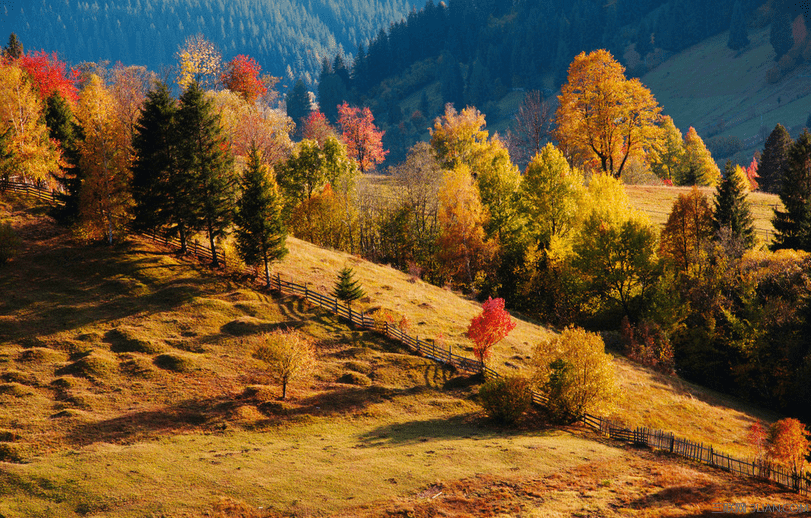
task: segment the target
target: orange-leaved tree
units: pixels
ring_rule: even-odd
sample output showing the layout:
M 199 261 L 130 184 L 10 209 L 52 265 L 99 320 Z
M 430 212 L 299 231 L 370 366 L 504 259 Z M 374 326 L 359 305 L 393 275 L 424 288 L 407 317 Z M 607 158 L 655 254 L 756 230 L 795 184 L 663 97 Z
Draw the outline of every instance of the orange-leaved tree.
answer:
M 711 238 L 714 233 L 712 223 L 713 214 L 706 196 L 694 186 L 689 194 L 680 194 L 674 203 L 664 228 L 661 233 L 659 252 L 661 256 L 670 259 L 679 271 L 687 272 L 692 264 L 697 261 L 703 243 Z
M 630 156 L 645 154 L 650 146 L 657 142 L 661 109 L 651 93 L 638 79 L 626 79 L 624 67 L 606 50 L 600 49 L 587 54 L 583 52 L 575 57 L 569 68 L 567 82 L 562 88 L 558 99 L 560 104 L 555 116 L 557 127 L 556 135 L 561 147 L 580 163 L 597 163 L 603 172 L 619 178 Z
M 809 450 L 808 431 L 803 423 L 793 418 L 786 418 L 773 423 L 769 429 L 768 437 L 767 452 L 769 458 L 790 468 L 796 473 L 801 473 Z
M 236 56 L 224 66 L 225 69 L 221 76 L 220 80 L 225 87 L 233 92 L 240 94 L 247 102 L 252 103 L 267 92 L 267 87 L 262 80 L 260 76 L 261 72 L 261 66 L 251 57 L 240 54 Z
M 504 309 L 505 299 L 489 297 L 482 305 L 482 313 L 472 319 L 467 331 L 467 335 L 474 343 L 474 354 L 481 364 L 483 370 L 486 360 L 490 357 L 492 347 L 507 336 L 516 326 L 516 322 L 512 320 L 509 313 Z
M 378 164 L 383 162 L 388 151 L 383 149 L 382 141 L 383 131 L 378 130 L 374 123 L 374 116 L 368 107 L 361 108 L 350 106 L 345 102 L 338 107 L 339 115 L 338 121 L 342 131 L 342 138 L 347 148 L 347 154 L 356 161 L 361 174 L 371 170 Z

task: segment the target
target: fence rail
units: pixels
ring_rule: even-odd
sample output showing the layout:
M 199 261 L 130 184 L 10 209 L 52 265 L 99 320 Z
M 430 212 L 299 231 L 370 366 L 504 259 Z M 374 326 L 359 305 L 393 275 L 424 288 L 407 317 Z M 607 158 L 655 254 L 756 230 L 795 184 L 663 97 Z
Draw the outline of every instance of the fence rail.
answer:
M 763 459 L 746 460 L 735 458 L 712 447 L 682 438 L 675 437 L 673 433 L 640 427 L 630 429 L 615 421 L 585 413 L 581 418 L 583 424 L 601 434 L 620 441 L 666 451 L 699 462 L 722 469 L 734 474 L 769 480 L 805 495 L 811 494 L 811 473 L 800 474 L 788 471 Z M 461 371 L 471 373 L 482 373 L 486 379 L 497 379 L 503 377 L 497 371 L 474 360 L 454 353 L 450 346 L 446 349 L 412 336 L 388 322 L 379 323 L 373 318 L 353 309 L 350 304 L 310 289 L 308 285 L 285 280 L 277 273 L 271 280 L 271 289 L 279 292 L 303 296 L 306 300 L 348 320 L 357 326 L 381 333 L 432 361 L 452 366 Z M 51 191 L 34 185 L 13 181 L 0 181 L 0 193 L 7 191 L 29 195 L 51 202 L 59 202 L 56 191 Z M 139 233 L 165 246 L 180 248 L 180 239 L 150 232 Z M 198 258 L 212 260 L 212 252 L 195 241 L 187 244 L 187 250 Z M 532 402 L 541 406 L 547 405 L 549 400 L 545 395 L 531 390 Z

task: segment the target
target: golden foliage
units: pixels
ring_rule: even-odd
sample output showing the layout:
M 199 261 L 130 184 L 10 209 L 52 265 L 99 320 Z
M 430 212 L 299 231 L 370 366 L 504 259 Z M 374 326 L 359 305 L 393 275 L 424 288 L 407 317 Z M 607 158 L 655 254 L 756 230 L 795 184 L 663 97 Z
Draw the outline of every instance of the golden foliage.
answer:
M 694 186 L 689 194 L 680 194 L 673 205 L 667 221 L 661 233 L 659 253 L 663 257 L 670 259 L 680 271 L 686 272 L 697 259 L 703 243 L 712 236 L 713 232 L 712 220 L 713 214 L 706 196 Z
M 555 117 L 558 126 L 556 135 L 561 147 L 579 163 L 584 164 L 619 178 L 629 157 L 646 153 L 660 132 L 659 124 L 661 108 L 651 93 L 638 79 L 626 79 L 623 68 L 608 51 L 601 49 L 587 54 L 583 52 L 575 58 L 569 68 L 567 83 L 562 87 L 561 94 L 558 98 L 560 104 Z
M 222 62 L 222 56 L 215 44 L 209 41 L 201 34 L 187 37 L 183 45 L 176 54 L 179 64 L 177 83 L 184 91 L 193 82 L 197 82 L 205 89 L 210 89 L 216 86 L 221 74 Z
M 272 379 L 282 385 L 282 399 L 286 399 L 288 383 L 303 378 L 313 370 L 316 364 L 316 355 L 314 343 L 311 338 L 295 330 L 278 330 L 273 332 L 261 335 L 261 339 L 264 343 L 258 346 L 253 353 L 254 357 L 267 364 L 268 372 Z

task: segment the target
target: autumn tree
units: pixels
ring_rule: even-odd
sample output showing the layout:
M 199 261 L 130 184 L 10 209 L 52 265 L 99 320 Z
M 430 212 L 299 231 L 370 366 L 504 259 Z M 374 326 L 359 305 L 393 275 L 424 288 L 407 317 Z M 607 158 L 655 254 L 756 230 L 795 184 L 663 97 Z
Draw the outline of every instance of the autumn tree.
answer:
M 811 160 L 811 134 L 805 129 L 795 143 L 791 145 L 788 154 L 784 177 L 782 181 L 783 187 L 780 191 L 780 196 L 784 209 L 775 208 L 772 221 L 775 231 L 775 236 L 770 248 L 776 250 L 787 248 L 801 250 L 811 250 L 811 169 L 808 165 Z
M 520 191 L 521 195 L 521 209 L 526 218 L 525 231 L 531 236 L 537 248 L 547 248 L 554 238 L 563 238 L 570 234 L 578 219 L 581 201 L 584 194 L 582 173 L 571 168 L 562 153 L 552 143 L 545 145 L 539 153 L 533 157 L 526 170 Z
M 506 138 L 509 153 L 514 162 L 523 170 L 535 155 L 539 153 L 551 135 L 554 111 L 552 102 L 535 89 L 524 95 L 524 100 L 515 115 L 511 126 Z
M 657 137 L 659 130 L 658 124 L 661 110 L 650 91 L 636 78 L 628 80 L 624 74 L 625 70 L 608 51 L 600 49 L 588 54 L 584 52 L 576 56 L 569 68 L 567 83 L 563 85 L 555 118 L 557 126 L 556 135 L 561 147 L 569 153 L 580 163 L 589 163 L 594 159 L 602 171 L 619 179 L 629 158 L 635 155 L 642 155 Z
M 684 163 L 680 172 L 680 176 L 676 177 L 676 183 L 680 185 L 716 186 L 721 178 L 721 174 L 718 167 L 704 143 L 693 127 L 690 127 L 684 138 L 684 146 L 685 150 Z
M 205 97 L 204 93 L 196 82 L 192 82 L 180 98 L 180 107 L 177 114 L 178 140 L 178 164 L 181 174 L 194 180 L 193 200 L 197 205 L 199 220 L 208 235 L 212 257 L 212 265 L 218 268 L 219 262 L 215 241 L 225 234 L 232 220 L 236 183 L 233 173 L 233 157 L 223 133 L 220 118 L 213 108 L 213 103 Z
M 464 165 L 460 165 L 445 173 L 442 186 L 439 192 L 439 211 L 438 215 L 440 230 L 438 241 L 437 259 L 444 276 L 459 285 L 472 290 L 476 274 L 490 262 L 494 253 L 493 243 L 486 240 L 484 230 L 487 219 L 487 213 L 482 205 L 478 192 L 473 183 L 469 169 Z
M 124 66 L 118 63 L 110 72 L 110 89 L 117 106 L 117 114 L 130 132 L 134 132 L 135 126 L 140 115 L 141 108 L 144 103 L 147 94 L 152 88 L 157 79 L 157 74 L 148 70 L 142 66 Z
M 784 418 L 772 424 L 769 428 L 767 440 L 767 454 L 769 458 L 788 467 L 795 473 L 802 474 L 809 451 L 809 434 L 804 424 L 795 418 Z
M 364 297 L 365 293 L 360 284 L 354 277 L 354 270 L 350 267 L 344 267 L 338 274 L 332 293 L 337 299 L 349 303 Z
M 684 165 L 685 157 L 684 139 L 681 132 L 675 125 L 670 115 L 663 117 L 661 126 L 662 130 L 659 143 L 649 155 L 649 160 L 652 172 L 662 179 L 673 182 L 681 178 Z
M 619 390 L 611 356 L 605 352 L 605 346 L 599 335 L 577 328 L 567 327 L 564 331 L 536 345 L 531 362 L 534 374 L 533 379 L 535 384 L 549 399 L 548 408 L 553 417 L 557 420 L 566 422 L 575 420 L 598 409 L 604 409 L 615 402 L 619 395 Z
M 489 297 L 482 305 L 482 312 L 471 320 L 466 334 L 474 343 L 473 354 L 480 361 L 482 370 L 485 366 L 485 361 L 490 357 L 492 347 L 506 337 L 518 325 L 511 318 L 509 313 L 504 309 L 505 299 Z
M 266 286 L 270 289 L 270 275 L 269 266 L 272 261 L 280 259 L 288 252 L 285 246 L 286 231 L 282 219 L 282 202 L 272 173 L 263 162 L 258 148 L 254 147 L 249 153 L 248 164 L 242 179 L 242 194 L 237 204 L 235 217 L 237 248 L 242 259 L 249 265 L 264 265 Z
M 699 253 L 703 244 L 711 238 L 714 232 L 713 227 L 713 214 L 706 196 L 695 187 L 688 193 L 679 195 L 672 207 L 665 226 L 662 230 L 660 240 L 659 254 L 673 263 L 679 271 L 687 272 L 692 264 L 696 262 Z
M 329 122 L 326 117 L 322 112 L 316 110 L 311 112 L 303 123 L 302 134 L 303 139 L 315 140 L 321 148 L 323 146 L 328 137 L 338 137 L 335 129 Z
M 766 140 L 758 168 L 759 182 L 760 186 L 763 191 L 775 194 L 779 194 L 781 190 L 783 179 L 785 175 L 788 164 L 789 149 L 792 147 L 793 141 L 785 127 L 778 123 Z
M 31 81 L 43 102 L 56 92 L 71 102 L 75 102 L 78 97 L 78 90 L 76 84 L 78 77 L 78 71 L 73 69 L 69 70 L 65 62 L 59 60 L 55 52 L 50 55 L 43 51 L 38 51 L 22 55 L 15 62 L 23 69 Z
M 177 84 L 184 90 L 194 83 L 205 89 L 213 89 L 221 78 L 222 56 L 216 45 L 208 40 L 201 33 L 192 36 L 188 36 L 176 54 L 178 61 Z
M 343 141 L 347 147 L 347 155 L 357 163 L 361 174 L 374 169 L 376 165 L 382 163 L 388 151 L 383 149 L 382 143 L 383 131 L 378 130 L 374 123 L 374 116 L 368 107 L 361 108 L 349 106 L 345 101 L 338 108 L 338 123 L 341 128 Z
M 102 234 L 106 237 L 108 244 L 112 245 L 116 233 L 123 232 L 133 202 L 130 190 L 131 142 L 130 133 L 117 116 L 113 97 L 101 78 L 93 73 L 81 94 L 77 112 L 77 116 L 83 128 L 84 138 L 81 147 L 80 167 L 84 176 L 81 188 L 80 201 L 81 228 L 91 240 Z
M 713 227 L 716 233 L 724 231 L 731 237 L 741 244 L 744 249 L 752 248 L 756 240 L 753 217 L 751 213 L 751 208 L 748 198 L 748 182 L 743 171 L 739 166 L 733 167 L 731 161 L 727 160 L 725 168 L 725 177 L 717 187 L 716 191 L 713 215 Z
M 224 66 L 224 70 L 220 79 L 221 83 L 228 89 L 240 95 L 249 103 L 253 103 L 267 92 L 267 87 L 261 79 L 261 67 L 253 58 L 241 54 L 236 56 Z
M 316 367 L 316 353 L 313 341 L 303 334 L 297 331 L 278 330 L 261 336 L 263 343 L 255 349 L 253 356 L 267 365 L 268 373 L 273 380 L 281 384 L 282 388 L 282 400 L 286 399 L 288 385 L 292 382 L 304 378 Z
M 47 126 L 43 121 L 43 103 L 28 80 L 23 70 L 14 63 L 0 63 L 0 134 L 4 137 L 3 154 L 0 158 L 0 178 L 6 179 L 13 174 L 18 174 L 27 179 L 44 182 L 49 179 L 50 172 L 57 169 L 59 155 L 49 138 Z

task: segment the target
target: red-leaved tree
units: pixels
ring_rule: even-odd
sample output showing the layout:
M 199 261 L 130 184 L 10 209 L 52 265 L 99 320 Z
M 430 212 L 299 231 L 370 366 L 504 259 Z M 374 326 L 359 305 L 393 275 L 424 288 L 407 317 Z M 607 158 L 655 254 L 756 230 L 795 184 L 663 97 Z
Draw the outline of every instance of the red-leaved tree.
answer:
M 17 60 L 17 64 L 27 73 L 39 94 L 40 98 L 44 101 L 56 92 L 60 93 L 63 97 L 74 103 L 78 98 L 78 90 L 76 84 L 80 71 L 73 69 L 68 70 L 66 63 L 59 60 L 55 51 L 50 55 L 43 51 L 24 54 Z
M 474 354 L 484 368 L 485 360 L 490 357 L 492 347 L 504 338 L 516 327 L 516 323 L 511 319 L 510 314 L 504 309 L 505 299 L 489 297 L 487 301 L 482 304 L 482 313 L 473 318 L 468 328 L 467 335 L 474 343 Z
M 345 102 L 338 107 L 339 115 L 339 122 L 342 132 L 342 138 L 347 147 L 347 155 L 355 160 L 358 164 L 359 170 L 363 173 L 374 168 L 378 164 L 383 162 L 388 151 L 383 149 L 382 143 L 383 131 L 378 130 L 374 123 L 374 116 L 368 107 L 362 108 L 352 107 Z
M 319 147 L 323 147 L 324 143 L 329 136 L 337 137 L 336 130 L 332 127 L 324 114 L 317 110 L 313 110 L 306 119 L 303 126 L 302 135 L 304 139 L 309 139 L 318 142 Z
M 243 55 L 238 55 L 225 65 L 225 70 L 221 76 L 221 81 L 226 88 L 243 96 L 248 102 L 252 103 L 267 92 L 267 87 L 260 77 L 261 67 L 253 58 Z
M 750 164 L 745 170 L 747 178 L 749 182 L 750 191 L 754 191 L 758 189 L 759 185 L 757 179 L 760 177 L 757 172 L 758 168 L 758 163 L 754 155 L 752 161 Z

